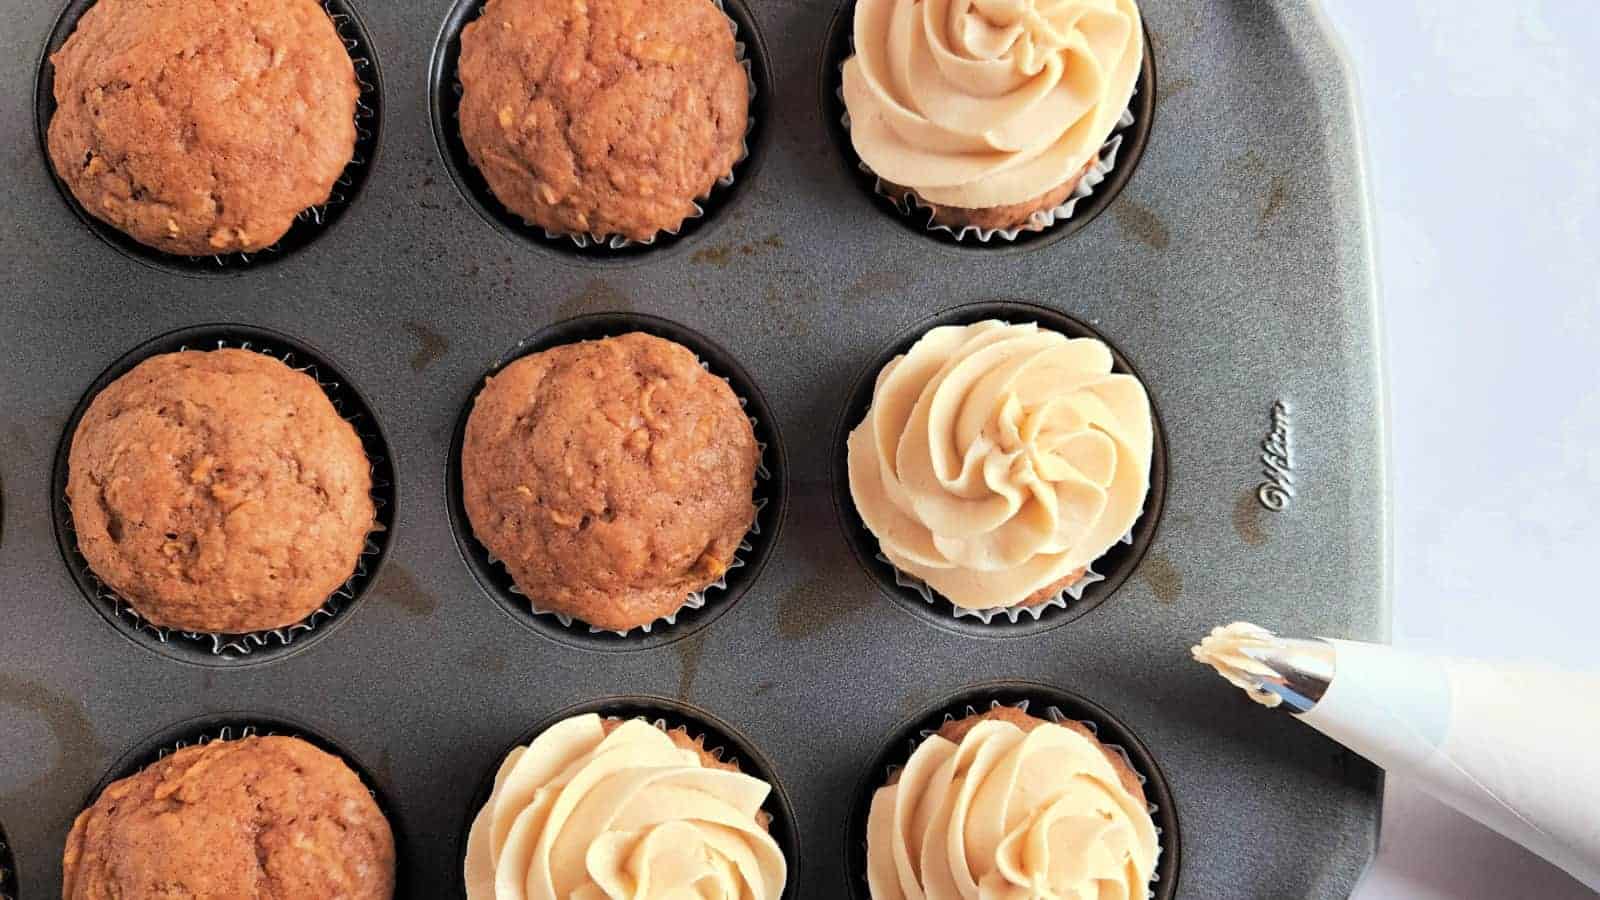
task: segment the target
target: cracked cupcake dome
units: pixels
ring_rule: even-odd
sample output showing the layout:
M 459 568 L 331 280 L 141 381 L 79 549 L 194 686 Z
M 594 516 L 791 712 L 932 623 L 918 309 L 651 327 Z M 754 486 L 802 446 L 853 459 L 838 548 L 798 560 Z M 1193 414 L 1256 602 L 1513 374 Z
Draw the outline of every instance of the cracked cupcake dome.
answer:
M 755 518 L 754 490 L 760 451 L 750 422 L 729 384 L 702 367 L 692 352 L 679 344 L 637 331 L 620 336 L 559 346 L 518 359 L 487 380 L 467 419 L 461 458 L 463 499 L 474 536 L 506 569 L 536 609 L 571 617 L 601 630 L 628 631 L 674 613 L 694 594 L 721 579 Z
M 76 428 L 69 453 L 67 493 L 76 543 L 93 573 L 152 625 L 184 631 L 239 634 L 285 627 L 309 617 L 352 575 L 375 522 L 370 465 L 359 437 L 313 378 L 261 353 L 235 349 L 172 352 L 145 360 L 96 395 Z
M 348 900 L 388 900 L 394 895 L 396 854 L 392 828 L 366 787 L 344 761 L 296 737 L 268 736 L 215 741 L 178 750 L 131 776 L 112 783 L 73 823 L 63 855 L 62 900 L 110 897 L 143 898 L 177 896 L 206 900 L 246 897 L 339 897 Z
M 743 155 L 750 100 L 748 77 L 738 58 L 729 18 L 710 0 L 489 0 L 481 16 L 463 29 L 458 70 L 462 91 L 458 122 L 464 147 L 500 203 L 529 224 L 555 234 L 648 241 L 662 231 L 675 232 Z
M 257 251 L 277 243 L 303 210 L 325 203 L 354 152 L 359 88 L 352 62 L 327 12 L 314 0 L 99 0 L 87 10 L 62 48 L 53 55 L 55 108 L 46 137 L 53 169 L 88 213 L 158 251 L 191 256 Z

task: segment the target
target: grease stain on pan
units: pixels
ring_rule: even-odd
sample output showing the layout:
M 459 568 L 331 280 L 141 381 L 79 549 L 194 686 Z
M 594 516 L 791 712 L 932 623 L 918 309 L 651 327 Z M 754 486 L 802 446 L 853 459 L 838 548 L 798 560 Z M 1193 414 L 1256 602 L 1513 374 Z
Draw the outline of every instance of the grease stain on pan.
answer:
M 556 319 L 561 320 L 573 318 L 588 314 L 602 312 L 631 312 L 635 308 L 631 299 L 603 279 L 595 278 L 589 281 L 581 292 L 561 302 L 556 308 Z
M 885 294 L 896 294 L 905 288 L 908 279 L 904 273 L 896 271 L 869 272 L 856 279 L 845 291 L 845 298 L 852 300 L 874 300 Z
M 410 570 L 396 562 L 386 567 L 374 589 L 374 597 L 401 610 L 412 617 L 425 618 L 433 614 L 440 604 L 437 598 L 421 587 Z
M 1279 174 L 1270 176 L 1268 192 L 1258 223 L 1257 238 L 1265 237 L 1269 226 L 1287 206 L 1291 199 L 1291 186 L 1286 176 Z
M 817 305 L 818 298 L 809 292 L 786 287 L 775 281 L 766 288 L 764 299 L 769 321 L 776 330 L 787 336 L 802 337 L 810 334 L 812 330 L 811 318 L 800 313 Z
M 73 698 L 54 693 L 42 685 L 18 676 L 0 673 L 0 706 L 31 713 L 41 719 L 54 739 L 55 751 L 48 769 L 38 776 L 16 787 L 5 796 L 19 798 L 47 785 L 91 779 L 101 765 L 105 751 L 81 702 Z
M 787 640 L 804 640 L 826 633 L 868 607 L 874 600 L 872 592 L 853 588 L 848 582 L 842 584 L 837 576 L 842 568 L 834 563 L 848 559 L 848 549 L 825 539 L 803 543 L 800 551 L 807 568 L 828 574 L 815 576 L 790 587 L 778 597 L 778 625 L 780 636 Z M 833 512 L 830 508 L 831 493 L 828 483 L 807 481 L 796 484 L 789 513 L 802 533 L 821 535 L 838 534 L 832 527 Z
M 476 651 L 468 656 L 466 664 L 469 669 L 494 675 L 503 674 L 507 668 L 507 659 L 502 648 L 492 644 L 479 647 Z
M 726 243 L 698 250 L 691 255 L 691 262 L 714 265 L 719 268 L 725 268 L 738 257 L 752 257 L 770 250 L 784 248 L 784 242 L 779 234 L 774 233 L 761 240 L 740 244 Z
M 1162 79 L 1161 90 L 1156 99 L 1156 103 L 1159 108 L 1167 101 L 1185 93 L 1195 86 L 1195 80 L 1188 77 L 1181 76 L 1176 78 Z
M 418 343 L 419 347 L 410 360 L 410 367 L 415 372 L 422 372 L 445 355 L 450 346 L 447 338 L 423 323 L 415 321 L 407 321 L 404 327 Z
M 677 698 L 681 700 L 689 700 L 692 696 L 694 681 L 697 676 L 704 651 L 704 646 L 707 635 L 706 630 L 701 630 L 673 644 L 680 661 L 680 671 Z
M 1157 250 L 1166 250 L 1171 242 L 1171 234 L 1167 225 L 1148 207 L 1124 195 L 1112 208 L 1115 219 L 1126 235 Z
M 1182 574 L 1165 553 L 1159 551 L 1150 553 L 1139 568 L 1138 573 L 1141 578 L 1151 589 L 1158 602 L 1169 604 L 1175 602 L 1182 596 L 1184 581 Z
M 1232 519 L 1234 529 L 1244 543 L 1253 548 L 1267 543 L 1267 536 L 1263 528 L 1261 516 L 1264 510 L 1255 490 L 1246 490 L 1241 495 L 1234 508 Z

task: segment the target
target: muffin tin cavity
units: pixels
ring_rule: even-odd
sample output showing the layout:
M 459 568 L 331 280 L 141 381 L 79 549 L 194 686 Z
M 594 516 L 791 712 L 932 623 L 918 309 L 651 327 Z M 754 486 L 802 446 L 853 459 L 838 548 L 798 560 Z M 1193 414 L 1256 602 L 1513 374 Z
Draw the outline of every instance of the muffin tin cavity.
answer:
M 904 212 L 891 197 L 877 190 L 877 177 L 866 168 L 852 145 L 842 93 L 841 67 L 853 53 L 854 0 L 843 0 L 826 31 L 818 75 L 822 122 L 848 176 L 876 208 L 901 227 L 924 238 L 961 249 L 994 254 L 1017 253 L 1047 247 L 1079 231 L 1106 209 L 1132 178 L 1148 142 L 1154 118 L 1156 103 L 1156 70 L 1149 29 L 1146 22 L 1143 61 L 1129 109 L 1134 123 L 1113 130 L 1113 136 L 1122 136 L 1114 166 L 1092 193 L 1078 201 L 1071 215 L 1040 231 L 1021 231 L 1011 241 L 998 234 L 986 242 L 971 234 L 963 238 L 945 229 L 930 228 L 928 211 L 913 207 L 910 213 Z
M 526 746 L 546 730 L 567 718 L 593 713 L 605 718 L 631 719 L 642 718 L 669 731 L 682 727 L 691 738 L 703 738 L 704 747 L 721 761 L 738 763 L 740 771 L 771 785 L 771 791 L 762 809 L 770 818 L 767 830 L 784 854 L 787 865 L 786 887 L 781 900 L 792 900 L 800 896 L 801 866 L 798 823 L 788 796 L 771 763 L 734 727 L 703 709 L 681 701 L 656 696 L 623 695 L 581 703 L 555 713 L 517 738 L 492 760 L 483 760 L 484 777 L 463 817 L 458 841 L 456 874 L 457 896 L 465 898 L 465 890 L 459 875 L 464 869 L 468 834 L 473 821 L 492 794 L 495 773 L 507 754 L 517 747 Z
M 82 808 L 87 810 L 112 783 L 134 775 L 178 750 L 219 740 L 235 740 L 252 736 L 280 736 L 297 738 L 340 759 L 352 770 L 371 795 L 387 821 L 393 836 L 397 866 L 396 896 L 405 896 L 407 853 L 399 816 L 388 787 L 344 747 L 315 729 L 284 717 L 241 712 L 203 715 L 173 724 L 139 741 L 114 762 L 83 801 Z
M 39 65 L 35 88 L 35 115 L 41 158 L 64 201 L 94 234 L 128 257 L 160 269 L 191 276 L 230 275 L 270 265 L 311 244 L 343 217 L 368 179 L 379 148 L 383 112 L 382 83 L 378 59 L 366 27 L 348 0 L 321 0 L 352 60 L 359 88 L 356 115 L 356 140 L 353 155 L 336 182 L 328 202 L 302 211 L 288 231 L 276 244 L 254 253 L 236 253 L 191 257 L 165 253 L 139 242 L 85 210 L 51 166 L 46 144 L 50 121 L 55 112 L 54 69 L 49 60 L 73 32 L 82 16 L 97 0 L 72 0 L 55 22 Z
M 476 381 L 459 417 L 449 456 L 447 488 L 449 514 L 459 549 L 471 572 L 485 592 L 515 620 L 534 631 L 557 642 L 584 649 L 620 651 L 662 647 L 710 625 L 739 601 L 759 576 L 776 542 L 788 503 L 787 466 L 783 446 L 773 414 L 752 378 L 732 355 L 693 330 L 664 319 L 639 314 L 603 313 L 568 320 L 548 327 L 519 343 Z M 711 373 L 727 380 L 751 421 L 760 452 L 754 496 L 757 509 L 755 522 L 721 583 L 706 588 L 704 605 L 681 607 L 670 622 L 659 619 L 646 628 L 635 628 L 625 634 L 594 630 L 576 619 L 566 625 L 552 613 L 534 613 L 528 597 L 515 590 L 513 579 L 474 535 L 463 498 L 461 462 L 467 422 L 484 381 L 523 356 L 566 344 L 615 336 L 636 330 L 687 346 Z
M 703 214 L 686 219 L 676 233 L 660 232 L 649 244 L 615 238 L 597 241 L 584 236 L 579 240 L 529 224 L 502 205 L 470 158 L 461 137 L 458 119 L 462 89 L 458 76 L 462 29 L 481 14 L 486 0 L 456 0 L 449 10 L 432 53 L 428 74 L 432 128 L 438 149 L 447 170 L 468 204 L 487 222 L 503 234 L 575 261 L 617 265 L 634 264 L 670 253 L 714 229 L 716 223 L 749 192 L 749 184 L 762 164 L 771 142 L 771 103 L 774 91 L 767 49 L 750 7 L 742 0 L 713 0 L 734 24 L 736 49 L 749 77 L 752 91 L 745 144 L 746 155 L 734 164 L 731 179 L 720 179 L 707 196 L 695 199 Z
M 295 338 L 265 328 L 219 324 L 183 328 L 148 341 L 118 359 L 90 385 L 68 421 L 59 442 L 52 471 L 51 496 L 54 531 L 64 561 L 85 597 L 104 619 L 128 639 L 173 660 L 205 666 L 240 667 L 282 659 L 325 637 L 350 618 L 353 609 L 376 579 L 390 547 L 396 515 L 396 475 L 388 442 L 366 398 L 326 356 Z M 66 493 L 70 449 L 78 424 L 98 393 L 141 362 L 156 355 L 187 350 L 211 350 L 226 347 L 265 353 L 316 379 L 338 412 L 357 432 L 371 467 L 376 524 L 349 580 L 317 612 L 288 628 L 244 634 L 189 633 L 160 628 L 147 622 L 93 573 L 77 546 L 70 505 Z
M 1131 730 L 1106 709 L 1078 695 L 1039 683 L 1020 681 L 998 681 L 973 686 L 923 711 L 891 733 L 864 771 L 851 802 L 843 847 L 849 895 L 854 900 L 871 900 L 867 878 L 867 826 L 873 794 L 906 763 L 919 745 L 947 722 L 986 712 L 997 706 L 1019 707 L 1034 717 L 1055 721 L 1069 720 L 1085 724 L 1106 747 L 1121 753 L 1139 776 L 1158 834 L 1160 850 L 1149 894 L 1155 900 L 1172 900 L 1176 895 L 1181 856 L 1181 838 L 1173 796 L 1167 780 L 1148 749 Z
M 0 826 L 0 900 L 18 900 L 19 895 L 18 878 L 13 856 L 4 829 Z
M 862 422 L 871 404 L 877 375 L 895 356 L 905 353 L 932 328 L 948 325 L 967 325 L 993 318 L 1011 323 L 1031 322 L 1073 338 L 1095 338 L 1108 345 L 1114 358 L 1113 371 L 1143 379 L 1114 344 L 1088 325 L 1051 309 L 1020 302 L 987 302 L 952 308 L 915 325 L 870 361 L 854 384 L 836 427 L 832 444 L 832 476 L 835 507 L 849 545 L 864 569 L 884 594 L 913 616 L 942 628 L 978 637 L 1012 637 L 1035 635 L 1080 618 L 1115 592 L 1137 567 L 1153 539 L 1163 509 L 1168 468 L 1164 430 L 1152 396 L 1153 440 L 1149 489 L 1143 512 L 1133 526 L 1130 537 L 1116 544 L 1090 567 L 1102 580 L 1083 579 L 1081 597 L 1067 600 L 1066 607 L 1048 606 L 1036 612 L 1020 611 L 1014 620 L 1006 614 L 995 614 L 987 624 L 974 616 L 957 616 L 951 603 L 934 593 L 932 603 L 881 555 L 880 543 L 858 515 L 850 490 L 847 453 L 848 434 Z

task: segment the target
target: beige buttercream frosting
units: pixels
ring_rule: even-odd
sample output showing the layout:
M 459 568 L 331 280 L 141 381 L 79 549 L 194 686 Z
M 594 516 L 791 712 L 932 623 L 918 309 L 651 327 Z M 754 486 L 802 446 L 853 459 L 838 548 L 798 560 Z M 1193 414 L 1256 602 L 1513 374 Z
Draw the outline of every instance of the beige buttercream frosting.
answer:
M 854 15 L 854 51 L 843 68 L 843 89 L 855 152 L 881 179 L 913 189 L 928 202 L 966 208 L 987 208 L 1030 201 L 1077 176 L 1108 138 L 1131 99 L 1142 62 L 1143 34 L 1139 11 L 1133 0 L 859 0 Z
M 1250 623 L 1238 622 L 1214 628 L 1200 644 L 1191 648 L 1194 660 L 1210 666 L 1221 676 L 1235 686 L 1245 691 L 1250 698 L 1266 707 L 1274 708 L 1282 704 L 1282 698 L 1275 693 L 1261 689 L 1260 676 L 1276 675 L 1274 670 L 1247 655 L 1248 650 L 1269 648 L 1276 645 L 1276 636 L 1270 631 Z
M 936 734 L 918 746 L 895 783 L 879 789 L 871 802 L 868 825 L 868 882 L 873 900 L 1083 898 L 1098 900 L 1145 900 L 1159 850 L 1156 830 L 1144 801 L 1127 790 L 1099 744 L 1065 727 L 1046 722 L 1028 732 L 1007 721 L 981 721 L 956 744 Z
M 856 508 L 892 565 L 919 578 L 959 607 L 978 609 L 1016 605 L 1092 563 L 1125 535 L 1140 515 L 1148 490 L 1154 432 L 1148 395 L 1135 376 L 1112 372 L 1113 358 L 1107 345 L 1095 339 L 1071 339 L 1033 324 L 1012 324 L 991 320 L 970 325 L 936 327 L 879 372 L 870 410 L 848 439 L 849 479 Z
M 508 755 L 496 775 L 492 794 L 474 821 L 469 834 L 464 873 L 468 900 L 673 900 L 779 900 L 787 879 L 783 852 L 757 820 L 771 787 L 753 776 L 704 766 L 698 753 L 677 746 L 663 731 L 642 720 L 627 721 L 609 732 L 598 715 L 588 714 L 564 720 Z

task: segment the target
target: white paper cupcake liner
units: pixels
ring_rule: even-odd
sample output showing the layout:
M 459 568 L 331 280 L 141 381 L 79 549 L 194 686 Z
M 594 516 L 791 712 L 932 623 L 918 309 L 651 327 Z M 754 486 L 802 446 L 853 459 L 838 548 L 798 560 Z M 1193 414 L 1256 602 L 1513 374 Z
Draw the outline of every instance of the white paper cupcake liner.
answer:
M 274 642 L 285 647 L 334 616 L 355 597 L 355 587 L 369 572 L 368 560 L 381 551 L 371 536 L 386 529 L 378 519 L 378 511 L 387 505 L 381 490 L 393 486 L 377 479 L 377 466 L 384 459 L 368 454 L 372 482 L 370 496 L 374 504 L 375 521 L 349 578 L 327 598 L 323 605 L 298 622 L 275 629 L 242 633 L 194 632 L 155 625 L 145 618 L 124 598 L 103 582 L 86 561 L 82 561 L 82 569 L 95 589 L 96 600 L 109 604 L 115 616 L 128 622 L 137 630 L 151 635 L 164 645 L 174 638 L 210 645 L 209 652 L 216 657 L 229 653 L 245 656 Z M 278 359 L 296 371 L 309 375 L 322 388 L 337 411 L 360 435 L 361 431 L 341 407 L 341 402 L 333 392 L 341 383 L 324 379 L 314 364 L 296 365 L 293 351 L 281 353 L 258 347 L 251 340 L 233 341 L 219 339 L 211 346 L 198 348 L 182 345 L 175 352 L 229 348 L 254 351 Z M 69 514 L 65 528 L 75 533 L 75 527 Z
M 1122 112 L 1112 133 L 1100 148 L 1094 161 L 1080 177 L 1071 194 L 1064 202 L 1053 208 L 1034 212 L 1024 224 L 1008 229 L 987 229 L 969 225 L 957 229 L 934 221 L 935 208 L 920 200 L 913 191 L 895 192 L 857 155 L 859 169 L 873 177 L 875 192 L 891 201 L 902 215 L 913 217 L 922 215 L 924 230 L 949 234 L 959 241 L 972 237 L 985 243 L 997 238 L 1009 242 L 1026 232 L 1041 232 L 1072 217 L 1079 203 L 1093 194 L 1095 188 L 1105 181 L 1116 165 L 1125 130 L 1135 124 L 1131 105 Z M 834 89 L 843 110 L 841 121 L 848 135 L 851 124 L 848 108 L 844 101 L 842 82 L 843 60 L 839 65 L 841 79 Z M 1134 97 L 1138 95 L 1138 84 L 1136 80 Z
M 1164 830 L 1154 822 L 1161 808 L 1146 796 L 1146 811 L 1151 816 L 1157 839 L 1157 853 L 1152 865 L 1151 887 L 1147 888 L 1147 898 L 1155 898 L 1155 886 L 1160 880 L 1160 858 L 1165 849 Z M 1099 740 L 1099 726 L 1095 721 L 1073 719 L 1053 704 L 1045 709 L 1042 717 L 1051 722 L 1060 724 L 1071 721 L 1084 727 Z M 1142 787 L 1149 784 L 1149 778 L 1138 769 L 1128 751 L 1118 743 L 1101 742 L 1103 746 L 1117 754 L 1134 774 Z M 991 700 L 982 713 L 1006 706 L 1028 713 L 1032 700 L 1025 699 L 1012 704 L 1003 704 L 998 700 Z M 909 741 L 911 754 L 925 741 L 937 733 L 938 728 L 920 730 L 916 737 Z M 901 770 L 903 764 L 888 766 L 885 775 L 885 785 Z M 970 704 L 965 706 L 963 718 L 979 715 L 981 710 Z M 941 725 L 956 721 L 958 717 L 952 713 L 944 713 Z
M 1049 608 L 1067 608 L 1070 602 L 1081 600 L 1084 592 L 1091 585 L 1106 580 L 1106 576 L 1097 572 L 1092 562 L 1077 580 L 1047 600 L 1034 604 L 977 608 L 962 607 L 939 594 L 923 580 L 896 567 L 884 553 L 880 552 L 874 557 L 880 562 L 890 567 L 897 585 L 916 591 L 926 603 L 936 607 L 948 603 L 955 618 L 976 618 L 988 626 L 996 616 L 1003 616 L 1012 624 L 1017 624 L 1026 615 L 1036 622 Z M 1123 544 L 1131 544 L 1133 540 L 1132 528 L 1118 540 Z
M 685 610 L 699 610 L 707 604 L 709 590 L 727 590 L 727 574 L 748 564 L 743 555 L 755 551 L 752 539 L 761 537 L 760 516 L 769 503 L 768 498 L 758 496 L 753 499 L 754 513 L 751 526 L 740 543 L 732 560 L 719 578 L 700 590 L 688 593 L 682 605 L 672 612 L 643 625 L 623 630 L 606 629 L 587 625 L 589 634 L 610 634 L 620 637 L 626 637 L 636 631 L 649 635 L 656 626 L 676 626 L 677 616 Z M 512 580 L 511 593 L 525 599 L 532 615 L 552 617 L 567 629 L 583 622 L 575 617 L 542 607 L 517 586 L 514 578 L 499 558 L 485 548 L 485 552 L 490 563 L 501 567 Z M 766 463 L 768 445 L 757 439 L 756 490 L 764 482 L 770 481 L 772 474 Z M 748 416 L 753 432 L 759 434 L 760 420 Z M 748 401 L 734 389 L 736 398 L 742 408 L 748 407 Z M 733 389 L 731 379 L 718 375 L 721 379 Z M 699 359 L 700 366 L 710 372 L 709 364 Z
M 739 25 L 727 12 L 723 0 L 712 0 L 713 4 L 722 12 L 734 37 L 735 56 L 746 75 L 750 109 L 739 155 L 732 163 L 728 172 L 716 180 L 711 190 L 695 199 L 692 212 L 677 226 L 661 231 L 645 240 L 635 240 L 616 234 L 597 237 L 589 234 L 577 234 L 541 229 L 547 239 L 556 240 L 566 239 L 582 250 L 602 245 L 614 250 L 653 246 L 662 234 L 677 236 L 687 222 L 705 217 L 705 206 L 714 192 L 731 187 L 735 181 L 734 170 L 750 156 L 749 137 L 755 126 L 754 104 L 757 94 L 757 86 L 745 42 L 739 39 Z M 461 87 L 458 79 L 454 89 L 460 94 Z

